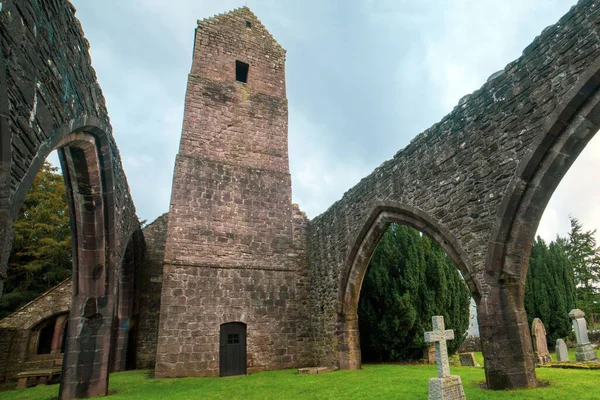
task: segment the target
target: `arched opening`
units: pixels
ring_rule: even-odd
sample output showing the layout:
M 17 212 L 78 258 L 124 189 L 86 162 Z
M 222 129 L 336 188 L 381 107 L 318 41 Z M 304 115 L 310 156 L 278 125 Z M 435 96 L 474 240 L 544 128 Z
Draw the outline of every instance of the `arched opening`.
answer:
M 68 313 L 62 313 L 60 314 L 56 314 L 40 322 L 30 330 L 29 339 L 29 356 L 34 358 L 39 355 L 60 354 L 64 353 L 63 345 L 66 335 L 65 327 L 68 319 Z
M 358 320 L 358 304 L 360 296 L 360 292 L 369 262 L 382 236 L 391 224 L 407 225 L 425 234 L 435 241 L 446 253 L 457 267 L 463 276 L 473 296 L 478 296 L 478 289 L 468 274 L 470 264 L 467 257 L 451 234 L 426 214 L 420 210 L 413 207 L 393 204 L 384 204 L 376 207 L 360 232 L 350 254 L 340 290 L 338 318 L 338 357 L 340 369 L 360 369 L 361 361 L 360 338 Z
M 45 162 L 33 179 L 13 225 L 14 238 L 7 265 L 7 277 L 0 301 L 0 319 L 5 317 L 70 277 L 72 272 L 72 236 L 67 196 L 64 180 L 59 168 L 54 166 L 58 164 L 57 154 L 53 153 L 50 157 L 55 164 Z M 39 299 L 35 302 L 45 301 Z
M 488 386 L 493 389 L 503 389 L 509 387 L 524 387 L 537 385 L 532 356 L 533 350 L 524 305 L 524 292 L 530 254 L 541 217 L 554 191 L 579 154 L 592 138 L 600 126 L 600 61 L 596 61 L 580 79 L 577 85 L 564 96 L 564 100 L 549 117 L 543 130 L 529 147 L 526 158 L 519 164 L 517 174 L 503 199 L 495 230 L 492 234 L 486 261 L 486 276 L 498 281 L 498 286 L 483 295 L 483 299 L 478 305 L 479 323 L 486 366 L 486 378 Z
M 114 302 L 116 265 L 115 212 L 112 161 L 113 155 L 107 126 L 97 118 L 82 116 L 57 129 L 45 142 L 41 143 L 36 156 L 27 164 L 28 168 L 12 196 L 10 206 L 11 214 L 14 220 L 35 176 L 52 150 L 57 149 L 66 189 L 72 237 L 72 305 L 67 332 L 61 381 L 61 398 L 87 397 L 107 394 L 112 323 L 115 306 Z
M 246 337 L 247 325 L 241 322 L 221 323 L 220 330 L 220 341 L 219 364 L 220 376 L 225 376 L 246 375 Z
M 469 307 L 471 295 L 459 271 L 444 251 L 428 236 L 409 226 L 391 223 L 377 245 L 363 279 L 358 306 L 358 315 L 361 358 L 362 363 L 414 361 L 424 359 L 434 363 L 435 355 L 432 344 L 425 342 L 424 332 L 432 330 L 432 316 L 443 316 L 445 324 L 455 332 L 454 339 L 448 342 L 448 353 L 453 354 L 462 342 L 469 325 Z
M 55 331 L 56 319 L 53 318 L 45 323 L 43 327 L 38 331 L 37 346 L 36 354 L 48 354 L 51 352 L 54 333 Z

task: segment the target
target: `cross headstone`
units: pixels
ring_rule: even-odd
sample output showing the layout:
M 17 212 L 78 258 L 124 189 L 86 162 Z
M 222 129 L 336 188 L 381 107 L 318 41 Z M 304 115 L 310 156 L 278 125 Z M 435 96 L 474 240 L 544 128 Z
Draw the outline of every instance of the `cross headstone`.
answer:
M 450 375 L 450 371 L 446 341 L 454 339 L 454 334 L 453 330 L 446 330 L 444 324 L 444 320 L 443 316 L 432 316 L 433 331 L 429 332 L 425 332 L 425 341 L 430 343 L 433 342 L 435 347 L 438 374 L 438 378 L 431 378 L 429 381 L 429 400 L 456 400 L 465 399 L 464 391 L 460 377 L 455 375 Z
M 444 320 L 443 316 L 434 316 L 432 318 L 433 332 L 425 332 L 425 341 L 431 343 L 433 342 L 436 350 L 436 359 L 439 378 L 450 376 L 450 372 L 447 349 L 446 341 L 454 339 L 454 334 L 453 330 L 445 330 Z
M 571 318 L 577 341 L 576 361 L 597 361 L 598 357 L 596 352 L 589 341 L 587 329 L 587 323 L 585 319 L 585 313 L 579 309 L 572 309 L 568 316 Z
M 568 351 L 567 347 L 563 339 L 557 339 L 556 344 L 556 353 L 557 361 L 560 362 L 569 362 L 569 358 Z
M 538 365 L 545 365 L 552 362 L 552 358 L 551 357 L 547 346 L 546 331 L 544 326 L 542 322 L 539 318 L 534 318 L 531 328 L 531 333 L 533 342 L 535 362 Z

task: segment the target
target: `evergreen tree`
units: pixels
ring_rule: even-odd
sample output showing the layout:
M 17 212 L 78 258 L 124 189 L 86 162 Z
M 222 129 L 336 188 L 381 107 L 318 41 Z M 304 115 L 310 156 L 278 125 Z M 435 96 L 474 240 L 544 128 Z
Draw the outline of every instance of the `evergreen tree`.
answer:
M 454 352 L 462 342 L 469 323 L 469 309 L 470 293 L 456 267 L 445 253 L 427 237 L 410 227 L 392 224 L 382 237 L 374 253 L 364 279 L 358 308 L 362 355 L 365 361 L 392 361 L 420 359 L 427 345 L 424 341 L 424 332 L 431 329 L 431 316 L 442 314 L 445 318 L 446 326 L 455 330 L 455 339 L 449 343 L 449 351 Z
M 571 324 L 567 314 L 575 305 L 575 286 L 572 268 L 567 253 L 567 241 L 559 237 L 548 245 L 538 236 L 532 247 L 527 275 L 525 291 L 525 307 L 530 325 L 534 318 L 540 318 L 544 324 L 546 329 L 548 345 L 553 348 L 557 338 L 567 337 L 571 330 Z
M 597 284 L 600 279 L 600 249 L 596 246 L 596 241 L 594 237 L 596 230 L 590 231 L 583 231 L 583 225 L 574 217 L 570 215 L 571 229 L 567 249 L 569 259 L 573 268 L 576 287 L 577 307 L 584 310 L 593 323 L 598 312 L 598 291 Z
M 14 224 L 14 240 L 8 264 L 8 278 L 5 282 L 3 295 L 0 299 L 0 318 L 7 315 L 71 275 L 72 268 L 71 257 L 71 241 L 70 220 L 64 181 L 57 168 L 45 162 L 32 184 L 31 188 L 25 198 L 18 217 Z

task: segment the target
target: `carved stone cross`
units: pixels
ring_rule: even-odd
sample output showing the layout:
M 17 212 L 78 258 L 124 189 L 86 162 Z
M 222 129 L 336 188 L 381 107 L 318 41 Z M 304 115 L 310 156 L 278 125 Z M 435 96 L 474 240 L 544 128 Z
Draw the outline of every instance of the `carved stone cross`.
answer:
M 433 316 L 432 318 L 433 332 L 425 332 L 425 342 L 434 342 L 436 353 L 436 359 L 439 378 L 444 378 L 450 376 L 450 371 L 448 359 L 448 355 L 446 341 L 454 339 L 454 330 L 445 330 L 444 320 L 444 316 Z

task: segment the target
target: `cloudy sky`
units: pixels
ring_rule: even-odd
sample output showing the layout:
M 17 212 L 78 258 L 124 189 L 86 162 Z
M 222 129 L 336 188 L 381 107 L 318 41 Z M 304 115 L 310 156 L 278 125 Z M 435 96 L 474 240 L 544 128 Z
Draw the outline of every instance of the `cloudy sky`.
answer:
M 247 4 L 287 51 L 286 71 L 289 106 L 289 147 L 294 200 L 312 218 L 324 211 L 348 189 L 407 144 L 412 138 L 447 114 L 462 96 L 480 87 L 489 76 L 520 55 L 522 50 L 548 25 L 555 23 L 577 1 L 571 0 L 298 0 L 142 0 L 72 0 L 91 46 L 93 63 L 105 95 L 114 131 L 139 217 L 150 221 L 168 210 L 174 161 L 180 137 L 185 91 L 191 56 L 196 21 Z M 584 151 L 555 194 L 540 226 L 539 234 L 549 240 L 568 231 L 568 214 L 576 215 L 588 229 L 600 227 L 600 188 L 591 172 L 600 168 L 600 139 L 596 138 Z

